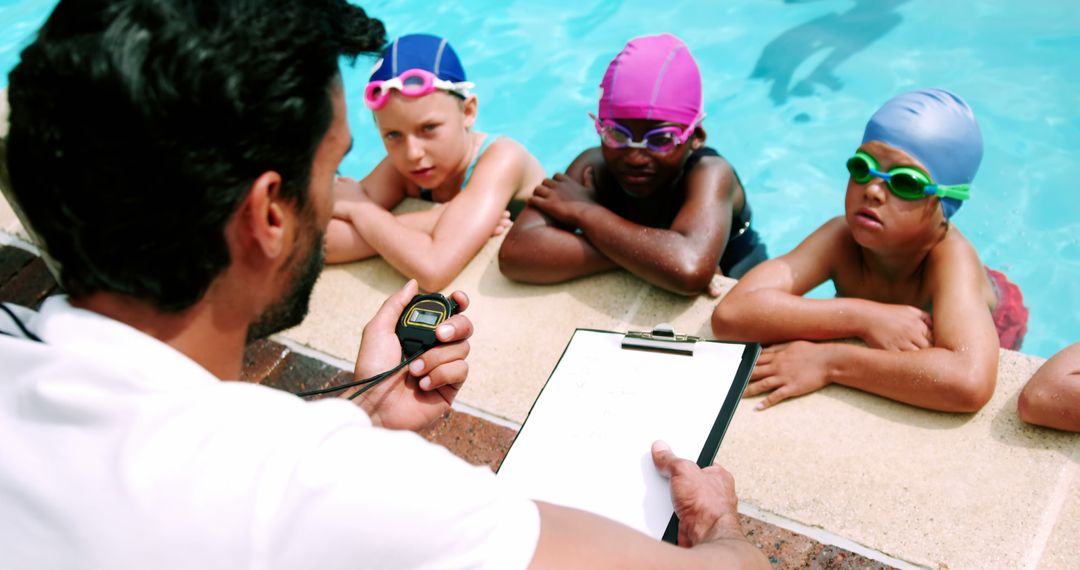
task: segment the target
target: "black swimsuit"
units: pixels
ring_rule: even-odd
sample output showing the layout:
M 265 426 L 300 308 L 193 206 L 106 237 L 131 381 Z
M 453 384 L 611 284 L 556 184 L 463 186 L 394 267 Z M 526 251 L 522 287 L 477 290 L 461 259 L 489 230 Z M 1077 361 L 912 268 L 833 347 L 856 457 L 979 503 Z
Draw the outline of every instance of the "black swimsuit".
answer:
M 731 227 L 726 246 L 718 262 L 721 272 L 728 277 L 739 278 L 756 265 L 767 259 L 766 247 L 755 230 L 751 226 L 752 211 L 744 188 L 744 205 L 741 211 L 733 216 Z M 682 175 L 675 189 L 676 195 L 667 203 L 669 210 L 658 216 L 652 227 L 669 228 L 685 202 L 687 189 L 686 184 L 687 175 L 703 157 L 712 156 L 722 157 L 717 151 L 707 146 L 693 152 L 686 160 Z M 609 209 L 618 213 L 627 211 L 630 198 L 622 191 L 608 194 L 602 201 Z M 742 184 L 735 172 L 736 179 Z
M 731 229 L 725 249 L 719 261 L 720 268 L 725 277 L 740 278 L 752 268 L 768 258 L 765 244 L 760 238 L 759 234 L 751 227 L 752 212 L 748 198 L 745 194 L 745 188 L 733 167 L 733 172 L 744 191 L 744 208 L 732 220 Z M 723 157 L 717 151 L 710 147 L 704 147 L 693 152 L 684 165 L 684 178 L 702 158 L 708 156 Z

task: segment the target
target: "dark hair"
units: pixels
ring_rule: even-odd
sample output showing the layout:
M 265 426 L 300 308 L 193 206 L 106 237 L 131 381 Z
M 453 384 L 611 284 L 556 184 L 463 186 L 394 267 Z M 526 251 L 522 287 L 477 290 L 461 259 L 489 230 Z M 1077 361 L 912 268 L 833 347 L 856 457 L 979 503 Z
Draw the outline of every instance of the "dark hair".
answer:
M 284 197 L 306 208 L 310 172 L 316 150 L 332 122 L 331 88 L 339 73 L 339 58 L 378 51 L 386 43 L 383 24 L 342 0 L 61 0 L 10 75 L 9 98 L 11 107 L 8 157 L 11 182 L 17 201 L 61 268 L 61 285 L 75 297 L 105 290 L 140 298 L 168 311 L 180 311 L 200 300 L 213 280 L 230 262 L 223 229 L 257 176 L 272 170 L 282 175 Z

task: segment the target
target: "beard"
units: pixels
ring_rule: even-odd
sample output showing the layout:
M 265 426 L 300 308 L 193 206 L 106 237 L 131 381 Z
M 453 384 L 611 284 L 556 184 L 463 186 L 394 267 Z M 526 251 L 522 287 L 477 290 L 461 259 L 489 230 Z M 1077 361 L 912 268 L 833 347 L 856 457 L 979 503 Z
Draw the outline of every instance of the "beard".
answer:
M 286 267 L 291 267 L 291 282 L 286 293 L 262 313 L 257 321 L 248 326 L 247 343 L 261 339 L 301 323 L 308 312 L 311 293 L 324 265 L 323 232 L 316 230 L 302 260 L 294 254 L 292 263 L 286 263 Z

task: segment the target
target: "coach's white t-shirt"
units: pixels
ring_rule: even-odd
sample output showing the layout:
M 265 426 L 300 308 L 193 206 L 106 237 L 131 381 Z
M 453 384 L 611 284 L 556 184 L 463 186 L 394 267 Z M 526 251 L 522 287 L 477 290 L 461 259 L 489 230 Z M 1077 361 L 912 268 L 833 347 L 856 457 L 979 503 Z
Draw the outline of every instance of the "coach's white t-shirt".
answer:
M 308 402 L 272 388 L 238 382 L 221 382 L 189 358 L 143 333 L 99 314 L 74 308 L 63 297 L 48 299 L 39 314 L 23 313 L 24 322 L 44 343 L 0 335 L 0 564 L 5 568 L 273 569 L 418 568 L 524 568 L 530 563 L 539 536 L 539 516 L 535 503 L 504 491 L 488 468 L 472 466 L 412 433 L 375 428 L 360 408 L 343 400 Z M 6 315 L 0 314 L 0 330 L 15 331 Z

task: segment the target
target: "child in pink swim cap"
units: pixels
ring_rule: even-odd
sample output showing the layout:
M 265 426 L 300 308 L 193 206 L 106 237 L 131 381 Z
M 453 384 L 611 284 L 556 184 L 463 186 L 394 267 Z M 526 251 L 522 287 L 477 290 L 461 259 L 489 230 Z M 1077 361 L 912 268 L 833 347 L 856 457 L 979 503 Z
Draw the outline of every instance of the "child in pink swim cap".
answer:
M 713 149 L 706 147 L 700 71 L 686 44 L 671 34 L 636 37 L 610 62 L 602 81 L 598 115 L 590 115 L 602 143 L 581 153 L 564 173 L 543 181 L 509 232 L 500 250 L 500 269 L 513 280 L 535 283 L 554 283 L 621 267 L 658 286 L 677 293 L 695 295 L 707 289 L 718 271 L 736 278 L 767 257 L 764 245 L 750 226 L 751 213 L 742 184 L 731 165 Z

